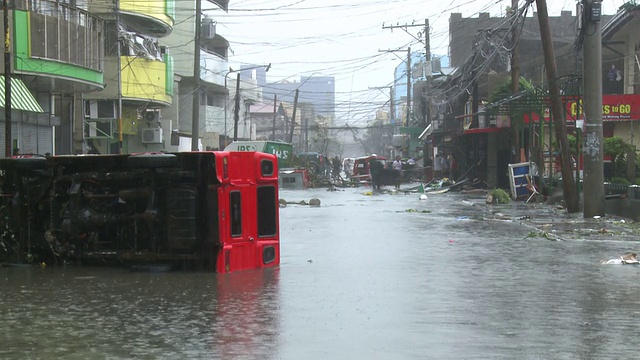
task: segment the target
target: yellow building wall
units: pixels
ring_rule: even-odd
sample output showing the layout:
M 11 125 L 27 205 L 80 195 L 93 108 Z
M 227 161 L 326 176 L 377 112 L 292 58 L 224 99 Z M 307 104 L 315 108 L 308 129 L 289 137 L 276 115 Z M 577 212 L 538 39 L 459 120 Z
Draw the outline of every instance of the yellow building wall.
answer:
M 126 12 L 139 13 L 144 14 L 157 19 L 173 27 L 173 19 L 166 14 L 167 10 L 166 7 L 165 0 L 147 0 L 143 1 L 129 0 L 120 0 L 119 4 L 120 10 Z
M 132 56 L 123 56 L 121 60 L 122 88 L 122 94 L 123 98 L 155 101 L 171 104 L 172 97 L 167 94 L 166 81 L 167 71 L 165 62 Z

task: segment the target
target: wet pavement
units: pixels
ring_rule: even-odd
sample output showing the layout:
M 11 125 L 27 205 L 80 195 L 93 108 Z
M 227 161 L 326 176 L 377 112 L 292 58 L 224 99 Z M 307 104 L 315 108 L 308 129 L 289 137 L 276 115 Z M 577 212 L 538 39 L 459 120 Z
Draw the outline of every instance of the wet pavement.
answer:
M 174 358 L 205 359 L 636 359 L 640 266 L 603 265 L 599 262 L 639 248 L 636 225 L 618 218 L 582 219 L 580 214 L 568 215 L 554 206 L 519 202 L 501 206 L 485 205 L 483 196 L 451 193 L 429 195 L 427 200 L 419 200 L 418 194 L 368 195 L 365 188 L 330 191 L 323 189 L 303 191 L 281 191 L 280 197 L 291 202 L 320 198 L 322 206 L 290 205 L 281 209 L 281 266 L 277 269 L 226 274 L 177 272 L 167 273 L 132 273 L 122 269 L 54 267 L 0 268 L 0 359 L 85 359 Z

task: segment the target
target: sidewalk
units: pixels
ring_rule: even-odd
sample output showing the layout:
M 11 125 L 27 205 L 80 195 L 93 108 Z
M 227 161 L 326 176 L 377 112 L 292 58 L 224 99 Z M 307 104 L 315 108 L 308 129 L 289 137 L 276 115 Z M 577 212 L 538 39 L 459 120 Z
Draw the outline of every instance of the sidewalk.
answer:
M 489 221 L 514 221 L 531 228 L 530 237 L 543 237 L 553 240 L 563 241 L 580 240 L 609 240 L 614 239 L 618 241 L 640 241 L 640 223 L 617 216 L 608 214 L 603 217 L 589 218 L 585 219 L 582 212 L 568 214 L 565 208 L 558 205 L 550 205 L 542 203 L 526 203 L 522 201 L 513 201 L 509 204 L 487 205 L 479 199 L 468 201 L 470 206 L 483 209 L 483 219 Z

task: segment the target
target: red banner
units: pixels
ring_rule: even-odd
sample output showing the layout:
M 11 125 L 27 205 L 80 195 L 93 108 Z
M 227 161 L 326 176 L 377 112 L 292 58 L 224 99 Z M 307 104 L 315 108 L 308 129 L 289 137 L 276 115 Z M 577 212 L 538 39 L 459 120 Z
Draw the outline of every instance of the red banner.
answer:
M 640 121 L 640 94 L 622 94 L 620 95 L 603 95 L 603 121 Z M 584 119 L 583 99 L 576 96 L 563 96 L 562 101 L 566 111 L 565 116 L 566 122 L 573 122 Z M 545 121 L 549 121 L 549 109 L 546 109 L 543 116 Z M 534 122 L 539 122 L 539 115 L 536 113 L 532 113 L 532 118 Z M 530 119 L 529 113 L 524 115 L 525 123 L 529 123 Z
M 603 95 L 603 107 L 602 111 L 603 121 L 619 121 L 640 120 L 640 94 L 624 94 L 620 95 Z M 566 116 L 567 121 L 571 121 L 577 119 L 583 119 L 583 114 L 584 110 L 582 107 L 583 100 L 574 98 L 567 97 L 563 99 L 567 113 Z

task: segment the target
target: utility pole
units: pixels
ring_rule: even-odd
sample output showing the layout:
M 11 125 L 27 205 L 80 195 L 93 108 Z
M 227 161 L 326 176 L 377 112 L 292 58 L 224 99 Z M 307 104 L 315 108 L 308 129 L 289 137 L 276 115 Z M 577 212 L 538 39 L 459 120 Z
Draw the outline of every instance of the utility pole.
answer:
M 426 90 L 426 119 L 426 125 L 431 123 L 431 103 L 433 72 L 431 59 L 430 42 L 430 31 L 429 20 L 425 19 L 424 29 L 425 37 L 425 74 L 427 83 Z
M 194 86 L 192 108 L 192 142 L 191 151 L 199 151 L 199 137 L 200 103 L 201 86 L 200 85 L 200 57 L 201 35 L 201 12 L 202 0 L 195 0 L 196 4 L 195 23 L 194 50 L 194 70 L 193 68 Z
M 116 23 L 117 39 L 116 43 L 117 49 L 116 53 L 117 55 L 117 79 L 118 103 L 117 114 L 119 147 L 118 148 L 118 153 L 121 154 L 123 153 L 123 130 L 122 107 L 122 72 L 121 45 L 122 37 L 120 29 L 120 4 L 119 0 L 115 0 L 115 11 Z
M 4 77 L 5 87 L 4 91 L 5 101 L 5 157 L 12 157 L 12 152 L 11 103 L 11 42 L 9 22 L 9 11 L 8 0 L 3 0 L 3 9 L 4 31 L 5 36 L 4 57 Z
M 559 88 L 556 82 L 557 78 L 557 68 L 548 18 L 548 13 L 546 0 L 536 0 L 538 12 L 538 17 L 544 56 L 547 78 L 549 85 L 549 94 L 552 104 L 552 111 L 556 136 L 560 149 L 562 167 L 561 167 L 563 182 L 564 197 L 567 207 L 568 213 L 574 213 L 579 211 L 579 202 L 571 166 L 570 151 L 568 144 L 564 110 L 561 99 Z M 601 112 L 601 107 L 597 112 Z
M 389 87 L 390 95 L 390 121 L 391 125 L 395 125 L 395 117 L 396 113 L 394 97 L 395 96 L 394 91 L 394 87 L 392 86 Z
M 512 31 L 512 35 L 511 67 L 512 94 L 516 95 L 519 91 L 520 70 L 519 72 L 519 31 L 518 27 L 519 17 L 518 12 L 519 0 L 512 0 L 511 12 L 513 17 Z M 511 124 L 512 145 L 514 150 L 511 161 L 515 163 L 519 162 L 520 158 L 520 125 L 519 120 L 512 119 Z
M 273 107 L 273 116 L 272 133 L 272 137 L 271 135 L 272 140 L 275 140 L 276 138 L 275 136 L 276 132 L 276 128 L 277 108 L 277 96 L 278 95 L 274 94 Z
M 584 204 L 583 215 L 585 219 L 595 216 L 605 216 L 604 176 L 603 161 L 602 97 L 602 41 L 600 17 L 601 13 L 601 0 L 583 0 L 584 9 L 583 14 L 583 27 L 581 31 L 584 35 L 583 52 L 583 78 L 585 94 L 584 99 L 584 112 L 585 124 L 584 139 L 585 145 L 583 150 L 584 158 L 584 195 Z
M 389 29 L 393 32 L 393 29 L 400 28 L 416 40 L 425 45 L 426 55 L 426 62 L 428 74 L 426 76 L 431 77 L 430 62 L 429 27 L 428 19 L 425 19 L 424 29 L 425 33 L 425 39 L 423 40 L 420 33 L 416 36 L 412 34 L 408 31 L 408 28 L 413 27 L 417 27 L 424 26 L 421 24 L 410 24 L 390 26 L 382 26 L 383 29 Z M 408 126 L 410 121 L 411 107 L 411 74 L 412 76 L 411 68 L 411 50 L 409 46 L 407 50 L 408 54 L 407 63 L 407 117 L 406 119 L 407 123 L 403 126 Z
M 305 126 L 304 133 L 304 138 L 305 140 L 304 144 L 305 152 L 308 152 L 309 150 L 308 131 L 309 130 L 308 125 L 308 116 L 305 116 L 304 123 L 304 128 Z
M 411 47 L 407 47 L 407 95 L 406 99 L 407 105 L 407 111 L 406 120 L 403 124 L 403 126 L 409 126 L 410 122 L 411 108 L 411 90 L 412 86 L 411 61 Z
M 236 89 L 234 101 L 235 104 L 234 109 L 234 135 L 233 142 L 237 141 L 238 125 L 239 120 L 240 96 L 240 82 L 241 74 L 239 71 L 237 74 L 236 87 Z
M 293 143 L 293 137 L 295 125 L 297 108 L 298 104 L 299 89 L 296 89 L 294 100 L 293 110 L 291 123 L 289 139 L 289 143 Z

